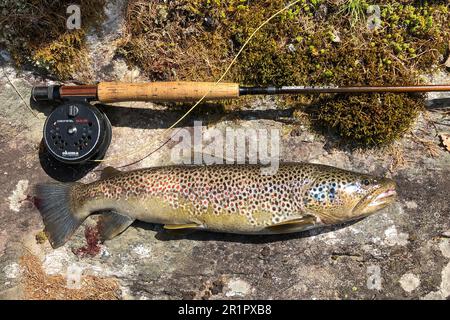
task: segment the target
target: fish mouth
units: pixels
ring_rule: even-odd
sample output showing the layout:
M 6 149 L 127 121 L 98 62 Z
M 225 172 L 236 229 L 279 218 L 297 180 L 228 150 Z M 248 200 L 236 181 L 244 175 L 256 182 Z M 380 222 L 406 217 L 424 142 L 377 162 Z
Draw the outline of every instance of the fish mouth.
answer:
M 365 197 L 358 203 L 353 212 L 362 216 L 366 216 L 375 212 L 387 206 L 396 200 L 397 196 L 396 185 L 394 181 L 390 179 L 385 179 L 380 185 L 379 187 Z
M 394 201 L 397 197 L 397 193 L 395 188 L 390 188 L 385 191 L 380 193 L 373 198 L 373 200 L 371 200 L 367 206 L 370 207 L 377 207 L 385 205 L 390 203 Z

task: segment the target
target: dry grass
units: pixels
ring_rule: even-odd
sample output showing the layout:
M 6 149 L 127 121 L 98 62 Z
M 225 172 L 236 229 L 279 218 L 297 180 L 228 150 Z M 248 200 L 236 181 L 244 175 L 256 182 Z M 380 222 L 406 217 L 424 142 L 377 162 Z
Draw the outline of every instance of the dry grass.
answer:
M 389 154 L 392 159 L 392 161 L 389 167 L 389 172 L 393 172 L 397 170 L 406 166 L 409 161 L 405 158 L 404 154 L 404 150 L 401 146 L 397 144 L 393 144 L 393 145 L 389 147 Z
M 42 267 L 41 261 L 35 256 L 30 253 L 27 253 L 21 258 L 20 263 L 22 270 L 22 284 L 24 292 L 24 298 L 32 300 L 116 300 L 120 298 L 119 286 L 117 280 L 110 278 L 102 278 L 94 276 L 82 276 L 81 289 L 70 289 L 66 287 L 66 278 L 62 275 L 47 275 Z
M 417 135 L 413 134 L 412 135 L 412 141 L 422 146 L 424 150 L 429 156 L 434 157 L 438 157 L 441 151 L 439 147 L 436 143 L 435 141 L 430 140 L 418 137 Z

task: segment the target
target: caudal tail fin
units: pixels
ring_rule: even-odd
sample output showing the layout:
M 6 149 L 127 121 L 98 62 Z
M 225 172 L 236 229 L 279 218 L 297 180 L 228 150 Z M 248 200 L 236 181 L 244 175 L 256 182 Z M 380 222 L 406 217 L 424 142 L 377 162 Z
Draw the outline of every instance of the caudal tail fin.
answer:
M 43 184 L 37 184 L 35 187 L 37 201 L 37 205 L 42 217 L 45 226 L 44 230 L 50 243 L 53 248 L 57 248 L 65 244 L 88 215 L 83 215 L 76 211 L 76 208 L 72 202 L 71 192 L 73 184 L 53 183 L 47 183 Z

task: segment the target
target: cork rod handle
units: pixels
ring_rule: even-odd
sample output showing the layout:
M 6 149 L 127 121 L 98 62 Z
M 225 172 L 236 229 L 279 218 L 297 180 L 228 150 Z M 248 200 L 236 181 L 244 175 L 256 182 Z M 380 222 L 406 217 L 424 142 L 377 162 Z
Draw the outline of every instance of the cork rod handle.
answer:
M 208 93 L 204 100 L 234 99 L 239 97 L 239 84 L 235 83 L 220 83 L 216 84 L 213 82 L 163 82 L 141 83 L 100 82 L 97 91 L 98 100 L 105 103 L 110 102 L 137 101 L 142 101 L 161 102 L 168 101 L 177 102 L 194 101 L 198 100 Z

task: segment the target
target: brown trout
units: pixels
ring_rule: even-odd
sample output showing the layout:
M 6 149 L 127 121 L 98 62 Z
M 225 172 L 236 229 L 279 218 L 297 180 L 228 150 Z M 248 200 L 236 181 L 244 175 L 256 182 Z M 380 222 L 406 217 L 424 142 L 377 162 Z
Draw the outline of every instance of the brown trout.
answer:
M 324 165 L 300 163 L 284 163 L 274 175 L 262 175 L 260 165 L 168 166 L 121 172 L 110 167 L 105 169 L 100 180 L 87 184 L 75 183 L 71 184 L 55 183 L 37 184 L 36 195 L 48 238 L 54 248 L 62 246 L 88 216 L 100 212 L 99 231 L 102 240 L 110 239 L 122 232 L 135 220 L 163 224 L 165 229 L 199 229 L 212 231 L 245 234 L 274 234 L 295 232 L 362 218 L 392 203 L 396 197 L 396 186 L 394 180 L 344 170 Z

